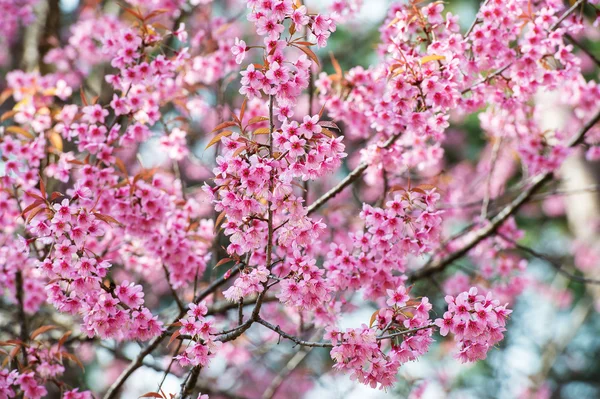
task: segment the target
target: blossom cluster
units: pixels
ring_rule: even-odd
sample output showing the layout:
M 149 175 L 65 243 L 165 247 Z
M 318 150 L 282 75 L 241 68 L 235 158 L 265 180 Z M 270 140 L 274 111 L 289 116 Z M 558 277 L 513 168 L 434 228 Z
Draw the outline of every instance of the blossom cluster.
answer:
M 498 300 L 494 299 L 490 291 L 486 295 L 478 294 L 478 289 L 473 287 L 467 292 L 462 292 L 455 297 L 448 295 L 445 299 L 448 304 L 448 311 L 444 313 L 443 318 L 436 319 L 435 323 L 440 329 L 440 334 L 445 337 L 450 331 L 458 345 L 458 352 L 455 356 L 462 362 L 470 362 L 485 359 L 489 350 L 496 344 L 503 339 L 507 317 L 513 311 L 507 308 L 508 304 L 500 305 Z
M 418 256 L 430 251 L 436 245 L 440 235 L 441 211 L 435 208 L 440 196 L 435 189 L 425 190 L 418 188 L 402 189 L 402 194 L 397 193 L 381 208 L 364 204 L 360 217 L 364 222 L 365 229 L 352 234 L 352 248 L 347 248 L 345 244 L 331 244 L 324 266 L 327 271 L 327 279 L 338 289 L 348 288 L 353 289 L 363 288 L 367 298 L 376 298 L 386 293 L 386 289 L 393 289 L 403 282 L 403 278 L 393 274 L 394 271 L 404 273 L 407 265 L 407 253 Z
M 180 325 L 179 333 L 189 336 L 193 342 L 182 352 L 174 358 L 183 366 L 206 366 L 219 348 L 221 343 L 214 340 L 214 336 L 217 331 L 213 325 L 212 321 L 205 318 L 208 311 L 205 302 L 197 304 L 190 304 L 186 316 L 178 321 L 178 325 Z
M 432 324 L 429 318 L 429 312 L 432 307 L 427 298 L 423 298 L 419 301 L 410 299 L 406 287 L 402 286 L 395 290 L 388 290 L 387 308 L 380 309 L 377 313 L 376 321 L 381 333 L 377 336 L 375 328 L 370 328 L 365 325 L 355 329 L 350 328 L 343 332 L 330 328 L 325 336 L 335 345 L 331 351 L 331 358 L 336 362 L 335 368 L 351 373 L 351 378 L 374 388 L 380 385 L 382 390 L 394 384 L 399 367 L 406 362 L 415 360 L 428 351 L 432 341 Z M 391 347 L 387 353 L 383 353 L 381 340 L 387 333 L 391 333 Z

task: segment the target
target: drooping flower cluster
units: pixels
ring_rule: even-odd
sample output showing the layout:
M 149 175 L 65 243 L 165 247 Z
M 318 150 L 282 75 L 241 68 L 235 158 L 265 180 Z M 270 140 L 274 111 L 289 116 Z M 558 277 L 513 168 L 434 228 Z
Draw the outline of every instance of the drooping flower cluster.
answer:
M 449 332 L 453 334 L 458 346 L 458 352 L 455 356 L 462 362 L 469 362 L 485 359 L 489 350 L 496 344 L 504 338 L 503 332 L 505 331 L 506 319 L 513 311 L 507 308 L 508 304 L 501 306 L 497 300 L 493 298 L 490 291 L 485 295 L 478 294 L 478 290 L 473 287 L 467 292 L 462 292 L 455 297 L 448 295 L 445 299 L 448 304 L 448 311 L 444 313 L 443 318 L 436 319 L 435 323 L 440 329 L 440 334 L 445 337 Z
M 404 285 L 395 290 L 388 290 L 389 299 L 387 303 L 390 307 L 379 310 L 376 319 L 378 328 L 382 332 L 377 336 L 375 328 L 370 328 L 364 325 L 356 329 L 348 329 L 344 332 L 331 329 L 326 333 L 326 338 L 330 339 L 334 346 L 330 353 L 332 358 L 336 363 L 334 368 L 351 373 L 351 378 L 374 388 L 380 385 L 382 390 L 394 384 L 399 367 L 406 362 L 414 360 L 428 351 L 430 345 L 433 340 L 429 312 L 433 308 L 426 297 L 420 301 L 411 300 Z M 384 354 L 381 341 L 384 337 L 391 340 L 391 349 Z
M 201 301 L 198 305 L 191 303 L 185 317 L 179 320 L 180 327 L 179 333 L 190 337 L 192 342 L 185 350 L 174 358 L 183 366 L 206 366 L 219 348 L 221 343 L 214 340 L 214 336 L 217 331 L 210 320 L 205 319 L 208 310 L 205 303 Z
M 428 252 L 435 246 L 440 234 L 441 212 L 435 208 L 440 197 L 435 189 L 425 191 L 420 188 L 402 189 L 402 194 L 395 194 L 393 198 L 385 203 L 384 209 L 364 204 L 360 216 L 365 224 L 365 229 L 352 234 L 353 248 L 349 251 L 345 245 L 332 244 L 325 263 L 328 280 L 339 289 L 347 287 L 353 289 L 365 288 L 365 297 L 376 298 L 385 294 L 385 289 L 394 288 L 403 282 L 403 279 L 393 275 L 394 271 L 405 273 L 407 254 L 420 255 Z

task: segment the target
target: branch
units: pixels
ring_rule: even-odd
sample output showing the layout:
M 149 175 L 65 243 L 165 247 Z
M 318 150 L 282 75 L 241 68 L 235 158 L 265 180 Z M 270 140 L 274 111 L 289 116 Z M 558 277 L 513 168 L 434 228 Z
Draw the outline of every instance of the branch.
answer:
M 110 387 L 102 399 L 112 399 L 116 398 L 119 391 L 125 382 L 137 369 L 143 365 L 144 359 L 156 349 L 164 339 L 172 333 L 173 328 L 167 328 L 160 335 L 151 340 L 148 346 L 141 352 L 137 356 Z M 225 283 L 229 279 L 223 276 L 212 283 L 194 299 L 193 303 L 197 304 L 198 303 L 213 293 L 214 290 Z M 178 315 L 171 323 L 172 324 L 176 322 L 185 315 L 185 311 L 180 311 Z M 234 276 L 239 272 L 239 268 L 235 268 L 233 272 L 230 274 L 229 278 Z
M 317 210 L 331 199 L 341 192 L 344 188 L 348 186 L 358 179 L 368 167 L 370 163 L 363 161 L 344 179 L 334 187 L 311 204 L 307 209 L 307 214 L 309 215 Z M 401 135 L 403 133 L 397 133 L 389 138 L 380 148 L 385 149 L 389 148 Z
M 485 78 L 475 83 L 468 88 L 464 89 L 460 94 L 464 94 L 470 91 L 475 87 L 479 85 L 487 82 L 497 76 L 503 73 L 508 68 L 514 64 L 511 62 L 506 65 L 498 70 L 492 73 Z M 576 9 L 586 1 L 584 0 L 579 0 L 573 4 L 573 6 L 563 13 L 563 15 L 551 26 L 549 30 L 550 32 L 556 30 L 564 20 L 570 16 Z
M 329 342 L 319 342 L 305 341 L 285 332 L 278 326 L 272 324 L 261 318 L 255 321 L 277 333 L 282 337 L 287 339 L 293 342 L 297 345 L 308 347 L 313 347 L 332 348 L 335 346 Z M 435 327 L 434 324 L 424 326 L 415 328 L 377 337 L 378 341 L 389 339 L 404 335 L 413 333 L 418 331 Z
M 268 328 L 277 333 L 281 336 L 293 342 L 297 345 L 308 347 L 334 348 L 334 346 L 331 342 L 319 342 L 305 341 L 300 339 L 285 332 L 278 326 L 272 324 L 261 318 L 259 318 L 256 322 Z
M 15 276 L 16 294 L 18 305 L 18 316 L 20 327 L 20 339 L 22 342 L 21 348 L 23 357 L 23 362 L 26 366 L 28 362 L 27 353 L 25 345 L 29 338 L 26 314 L 24 310 L 24 299 L 23 282 L 23 278 L 22 271 L 18 270 Z
M 294 353 L 289 359 L 286 363 L 285 367 L 276 375 L 262 395 L 262 399 L 272 399 L 275 395 L 277 391 L 286 379 L 300 364 L 308 355 L 312 351 L 312 347 L 307 348 L 301 348 Z M 315 338 L 323 332 L 319 330 L 314 333 L 313 335 Z
M 570 280 L 586 284 L 600 284 L 600 280 L 594 279 L 578 276 L 569 272 L 564 270 L 563 266 L 550 257 L 535 250 L 529 247 L 520 244 L 502 234 L 499 234 L 502 238 L 511 243 L 518 249 L 546 262 L 555 268 L 558 272 L 566 277 Z
M 553 173 L 550 171 L 538 175 L 534 177 L 530 186 L 522 191 L 514 200 L 491 219 L 487 225 L 476 231 L 470 241 L 457 251 L 426 266 L 416 271 L 409 276 L 409 281 L 413 282 L 420 279 L 428 277 L 443 270 L 449 265 L 466 254 L 480 242 L 494 234 L 497 230 L 509 217 L 517 212 L 520 208 L 525 203 L 552 178 Z M 581 129 L 577 134 L 572 137 L 567 146 L 571 148 L 582 142 L 585 135 L 600 119 L 600 111 L 598 111 Z
M 564 37 L 576 46 L 581 50 L 599 67 L 600 67 L 600 59 L 599 59 L 588 49 L 570 35 L 566 33 L 565 33 Z

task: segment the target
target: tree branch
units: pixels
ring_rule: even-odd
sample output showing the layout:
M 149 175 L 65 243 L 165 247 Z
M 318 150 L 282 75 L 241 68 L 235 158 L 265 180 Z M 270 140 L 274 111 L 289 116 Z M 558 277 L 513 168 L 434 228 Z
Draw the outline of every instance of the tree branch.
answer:
M 137 369 L 143 365 L 144 359 L 156 349 L 164 339 L 172 333 L 173 328 L 167 328 L 158 336 L 151 340 L 148 346 L 143 350 L 136 357 L 109 388 L 103 398 L 104 399 L 115 399 L 120 389 L 126 381 Z M 194 299 L 193 303 L 198 303 L 213 293 L 217 288 L 225 283 L 229 278 L 234 276 L 239 272 L 239 268 L 236 267 L 229 277 L 227 278 L 223 276 L 212 283 Z M 171 324 L 175 323 L 185 315 L 185 311 L 180 311 L 177 317 L 175 317 Z
M 522 191 L 514 200 L 491 219 L 488 224 L 476 231 L 470 241 L 465 244 L 462 248 L 416 271 L 409 276 L 409 281 L 412 282 L 427 277 L 444 270 L 449 265 L 466 254 L 480 242 L 494 234 L 497 230 L 510 216 L 514 214 L 540 189 L 549 181 L 552 180 L 553 172 L 545 172 L 534 177 L 530 186 Z M 585 135 L 600 119 L 600 111 L 598 111 L 581 129 L 577 134 L 572 137 L 568 144 L 568 147 L 573 147 L 581 143 Z
M 363 161 L 344 179 L 334 187 L 311 204 L 307 209 L 307 214 L 309 215 L 317 210 L 331 199 L 341 192 L 345 188 L 358 179 L 368 167 L 370 163 Z M 385 149 L 389 148 L 401 135 L 403 133 L 397 133 L 389 138 L 380 148 Z

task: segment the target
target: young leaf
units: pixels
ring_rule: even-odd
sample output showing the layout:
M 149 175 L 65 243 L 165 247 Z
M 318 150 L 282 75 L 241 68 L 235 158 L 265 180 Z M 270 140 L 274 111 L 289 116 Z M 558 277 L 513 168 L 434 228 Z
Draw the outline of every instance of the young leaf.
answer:
M 6 132 L 8 132 L 22 135 L 28 138 L 33 139 L 34 135 L 29 132 L 21 127 L 17 126 L 10 126 L 5 129 Z
M 249 126 L 250 125 L 261 122 L 270 120 L 268 119 L 270 118 L 263 116 L 257 116 L 250 119 L 247 125 Z
M 167 345 L 168 348 L 172 342 L 181 334 L 181 330 L 179 329 L 172 334 L 172 335 Z
M 225 131 L 224 131 L 215 136 L 208 144 L 205 148 L 206 149 L 207 149 L 219 142 L 224 137 L 225 137 L 229 136 L 233 134 L 233 131 L 227 130 Z
M 270 132 L 270 128 L 269 128 L 263 127 L 265 128 L 260 128 L 255 130 L 253 133 L 255 135 L 260 135 L 269 134 Z
M 54 130 L 49 133 L 48 138 L 53 147 L 60 152 L 63 152 L 63 142 L 62 137 Z
M 320 67 L 320 63 L 317 56 L 316 55 L 310 48 L 302 46 L 294 46 L 296 47 L 302 51 Z
M 88 106 L 89 104 L 84 91 L 83 87 L 81 87 L 80 90 L 80 95 L 82 103 L 84 106 Z M 127 12 L 127 9 L 126 10 Z
M 429 56 L 422 57 L 420 60 L 421 64 L 423 65 L 431 61 L 444 60 L 446 57 L 442 55 L 427 55 Z
M 42 326 L 33 331 L 30 336 L 31 340 L 34 340 L 39 335 L 49 331 L 57 328 L 57 326 L 53 325 L 45 325 L 47 326 Z
M 234 121 L 226 121 L 216 126 L 212 131 L 213 133 L 219 130 L 221 130 L 228 127 L 236 126 L 238 124 Z
M 233 260 L 234 259 L 228 258 L 224 258 L 217 262 L 217 263 L 214 267 L 215 269 L 222 265 L 227 263 Z
M 159 398 L 164 399 L 165 397 L 161 394 L 154 392 L 149 392 L 145 394 L 140 396 L 139 398 Z

